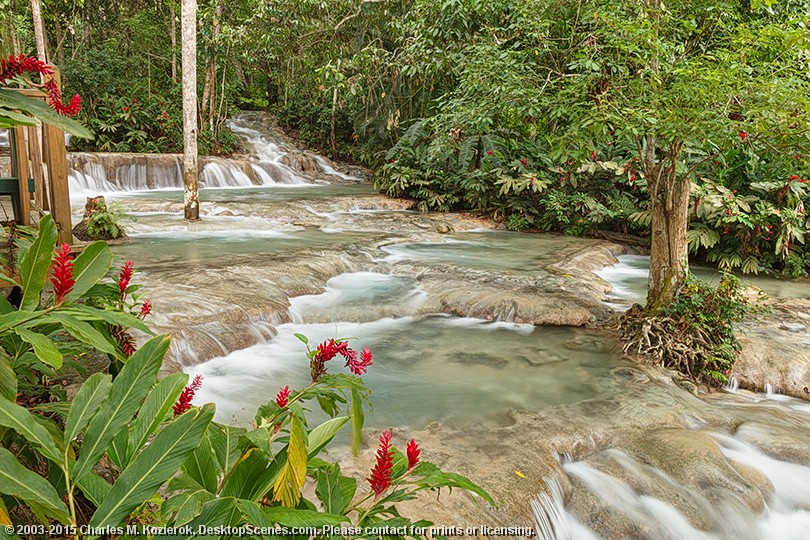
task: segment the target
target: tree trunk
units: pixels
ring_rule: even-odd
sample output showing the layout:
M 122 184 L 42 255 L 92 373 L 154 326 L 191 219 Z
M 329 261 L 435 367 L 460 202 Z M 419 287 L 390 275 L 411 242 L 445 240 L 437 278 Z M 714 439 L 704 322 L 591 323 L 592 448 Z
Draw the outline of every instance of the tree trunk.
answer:
M 182 0 L 181 11 L 182 55 L 182 84 L 183 106 L 184 144 L 183 171 L 184 189 L 184 216 L 186 220 L 199 220 L 198 177 L 198 161 L 197 138 L 198 131 L 197 116 L 197 96 L 196 85 L 197 81 L 196 42 L 196 19 L 197 5 L 196 0 Z
M 652 218 L 651 224 L 652 236 L 646 312 L 653 314 L 671 304 L 684 280 L 688 271 L 688 215 L 691 185 L 689 176 L 678 178 L 676 170 L 677 157 L 680 153 L 680 144 L 672 143 L 659 161 L 656 161 L 654 149 L 645 156 L 644 163 L 651 199 L 650 209 Z
M 40 0 L 31 0 L 32 10 L 32 14 L 36 46 L 38 59 L 44 62 L 48 62 L 45 40 L 44 26 L 42 20 Z
M 171 21 L 170 32 L 171 48 L 172 52 L 171 69 L 172 82 L 177 82 L 177 65 L 176 42 L 176 16 L 174 4 L 172 2 L 170 10 L 170 17 Z
M 212 35 L 211 43 L 209 49 L 209 55 L 202 98 L 201 123 L 208 124 L 212 132 L 214 131 L 214 121 L 216 101 L 215 97 L 216 89 L 216 52 L 217 42 L 220 32 L 220 21 L 222 13 L 222 4 L 218 1 L 214 7 L 214 13 Z

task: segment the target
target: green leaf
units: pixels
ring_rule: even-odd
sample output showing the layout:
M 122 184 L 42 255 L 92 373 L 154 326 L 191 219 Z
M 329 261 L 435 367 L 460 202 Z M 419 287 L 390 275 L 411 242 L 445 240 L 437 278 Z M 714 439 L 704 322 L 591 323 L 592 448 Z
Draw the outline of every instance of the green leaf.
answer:
M 69 308 L 60 310 L 60 312 L 69 314 L 82 320 L 90 320 L 94 321 L 101 320 L 113 325 L 118 325 L 139 330 L 154 336 L 154 332 L 139 318 L 131 314 L 119 311 L 111 310 L 99 309 L 84 305 L 73 305 Z
M 63 441 L 67 444 L 79 435 L 98 411 L 101 405 L 109 394 L 112 383 L 112 378 L 109 374 L 95 373 L 84 382 L 73 400 L 66 421 Z
M 329 513 L 338 514 L 343 514 L 348 507 L 352 500 L 356 491 L 357 484 L 356 479 L 343 476 L 338 465 L 334 465 L 327 469 L 320 469 L 315 473 L 316 485 L 316 494 L 323 505 L 325 511 Z
M 278 476 L 274 485 L 274 500 L 279 501 L 284 506 L 290 508 L 295 507 L 299 501 L 306 476 L 308 456 L 307 451 L 307 432 L 298 414 L 291 414 L 290 433 L 289 441 L 286 451 L 287 459 Z
M 35 504 L 45 509 L 49 515 L 63 523 L 69 523 L 70 517 L 67 508 L 60 499 L 55 489 L 44 478 L 22 466 L 17 460 L 13 454 L 4 448 L 0 448 L 0 493 L 16 497 L 24 501 L 28 504 Z
M 352 451 L 353 455 L 357 456 L 362 448 L 362 431 L 364 420 L 364 414 L 362 404 L 362 399 L 359 390 L 353 387 L 352 392 L 352 399 L 351 406 L 352 412 L 351 417 L 353 434 L 352 432 Z
M 51 215 L 46 215 L 39 221 L 39 232 L 35 240 L 20 261 L 19 269 L 20 281 L 23 291 L 23 296 L 20 307 L 21 310 L 33 310 L 39 305 L 42 291 L 45 285 L 46 276 L 52 259 L 57 238 L 57 231 Z M 0 87 L 0 92 L 4 91 Z
M 69 333 L 78 340 L 91 346 L 97 350 L 120 358 L 121 356 L 116 347 L 99 331 L 91 325 L 64 313 L 52 312 L 49 317 L 60 323 L 65 329 Z
M 150 392 L 140 409 L 137 418 L 132 426 L 132 430 L 129 435 L 128 449 L 125 464 L 129 464 L 137 453 L 146 443 L 148 439 L 158 428 L 165 419 L 172 406 L 177 400 L 188 380 L 188 375 L 181 373 L 175 373 L 161 380 Z
M 76 258 L 74 262 L 74 277 L 75 283 L 73 288 L 67 296 L 67 300 L 74 300 L 79 298 L 87 292 L 100 280 L 108 273 L 113 261 L 113 256 L 111 251 L 106 243 L 102 241 L 98 241 L 91 244 L 84 248 L 82 252 Z
M 113 382 L 110 394 L 98 413 L 91 421 L 86 433 L 81 454 L 73 473 L 75 481 L 91 470 L 119 431 L 126 426 L 140 406 L 154 382 L 169 344 L 169 337 L 164 335 L 153 338 L 145 344 L 129 359 Z
M 99 475 L 91 471 L 83 476 L 77 485 L 85 496 L 97 507 L 101 505 L 103 501 L 107 498 L 111 489 L 111 485 Z
M 220 473 L 215 451 L 212 446 L 209 431 L 197 447 L 182 466 L 182 471 L 197 483 L 213 494 L 217 491 L 218 479 Z
M 57 369 L 61 367 L 63 360 L 63 356 L 50 339 L 45 335 L 22 328 L 17 327 L 14 332 L 24 341 L 32 345 L 35 354 L 40 361 Z
M 351 521 L 346 516 L 320 512 L 313 510 L 278 507 L 263 508 L 253 501 L 238 500 L 236 504 L 240 510 L 244 513 L 246 522 L 259 527 L 272 527 L 276 524 L 288 527 L 311 527 L 320 528 L 326 526 L 335 526 Z
M 213 417 L 215 409 L 214 404 L 207 404 L 198 412 L 190 411 L 180 416 L 163 429 L 155 438 L 121 474 L 105 499 L 93 515 L 89 524 L 92 527 L 115 526 L 147 499 L 167 480 L 174 474 L 187 457 L 197 446 Z
M 27 311 L 15 311 L 0 315 L 0 333 L 4 333 L 12 328 L 25 323 L 31 320 L 41 316 L 41 312 Z
M 38 124 L 36 119 L 26 115 L 20 114 L 6 108 L 0 107 L 0 122 L 3 122 L 4 127 L 20 125 L 29 126 L 37 126 Z
M 431 489 L 443 487 L 457 487 L 475 493 L 480 496 L 491 505 L 495 506 L 495 502 L 487 492 L 467 478 L 459 474 L 443 472 L 437 469 L 415 483 L 423 489 Z
M 46 457 L 58 464 L 62 463 L 63 459 L 54 440 L 46 428 L 41 425 L 36 419 L 34 415 L 24 408 L 11 401 L 0 400 L 0 425 L 14 430 L 31 443 L 38 447 L 41 453 Z
M 17 377 L 13 369 L 6 358 L 0 357 L 0 398 L 6 399 L 12 401 L 16 401 L 17 387 Z
M 164 515 L 168 515 L 175 514 L 172 523 L 175 526 L 180 526 L 185 524 L 200 515 L 205 504 L 215 498 L 215 495 L 209 492 L 200 486 L 199 489 L 191 491 L 183 491 L 169 498 L 160 509 Z
M 269 462 L 267 456 L 256 448 L 248 448 L 230 471 L 226 471 L 226 476 L 221 489 L 221 496 L 232 496 L 243 499 L 258 500 L 264 497 L 272 485 L 267 476 L 274 480 L 280 467 L 269 467 Z
M 242 513 L 237 506 L 237 499 L 230 497 L 222 497 L 206 502 L 201 511 L 192 522 L 188 524 L 188 528 L 195 533 L 189 536 L 178 536 L 174 535 L 168 536 L 157 536 L 153 540 L 185 540 L 198 537 L 207 538 L 220 538 L 220 535 L 215 536 L 205 535 L 198 531 L 208 528 L 234 526 L 240 525 Z
M 308 339 L 305 335 L 298 333 L 294 333 L 294 336 L 302 342 L 302 343 L 307 344 L 309 343 Z
M 60 114 L 55 111 L 42 100 L 24 95 L 14 90 L 5 88 L 0 88 L 0 105 L 6 109 L 19 110 L 32 116 L 41 122 L 57 127 L 74 136 L 89 139 L 93 139 L 93 135 L 91 131 L 78 122 Z
M 341 428 L 349 421 L 349 417 L 344 416 L 329 420 L 319 425 L 309 432 L 308 437 L 308 444 L 307 451 L 310 458 L 315 456 L 325 446 L 330 442 Z

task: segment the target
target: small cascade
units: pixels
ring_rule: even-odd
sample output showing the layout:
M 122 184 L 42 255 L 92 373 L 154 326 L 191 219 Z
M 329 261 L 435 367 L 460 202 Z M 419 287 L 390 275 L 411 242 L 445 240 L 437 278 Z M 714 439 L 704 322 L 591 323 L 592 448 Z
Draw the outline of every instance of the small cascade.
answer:
M 727 392 L 736 393 L 739 389 L 740 384 L 737 378 L 732 376 L 727 382 L 724 388 Z
M 762 540 L 773 538 L 800 540 L 810 529 L 810 499 L 806 487 L 810 479 L 810 466 L 774 459 L 739 437 L 720 433 L 709 433 L 724 457 L 734 463 L 761 474 L 766 483 L 767 498 L 762 512 L 758 516 L 745 506 L 732 489 L 720 495 L 716 490 L 710 494 L 688 488 L 658 468 L 645 464 L 617 449 L 604 450 L 586 461 L 563 463 L 562 467 L 567 479 L 555 477 L 546 480 L 547 491 L 530 501 L 538 538 L 545 540 L 597 540 L 621 530 L 623 537 L 711 540 L 731 538 Z M 583 519 L 592 519 L 598 515 L 599 527 L 589 528 L 567 506 L 578 497 L 580 502 L 573 505 L 581 511 L 587 506 L 591 515 Z M 728 477 L 729 486 L 735 482 L 735 478 Z M 563 485 L 572 487 L 564 491 Z
M 239 188 L 274 185 L 309 185 L 315 183 L 346 182 L 359 182 L 358 178 L 338 171 L 326 158 L 298 149 L 291 143 L 282 140 L 283 136 L 268 114 L 245 112 L 228 121 L 228 126 L 241 140 L 247 155 L 230 158 L 202 157 L 199 164 L 199 180 L 201 188 Z M 68 166 L 71 195 L 76 198 L 119 192 L 145 191 L 167 189 L 182 189 L 182 154 L 96 153 L 74 152 L 68 154 Z M 5 130 L 0 130 L 0 146 L 9 139 Z

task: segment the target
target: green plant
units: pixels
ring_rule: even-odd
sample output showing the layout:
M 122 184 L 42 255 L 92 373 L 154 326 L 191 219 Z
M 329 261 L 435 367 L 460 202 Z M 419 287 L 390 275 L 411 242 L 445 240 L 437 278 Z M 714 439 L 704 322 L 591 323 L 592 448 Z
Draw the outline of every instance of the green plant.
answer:
M 770 307 L 761 303 L 765 295 L 760 291 L 760 297 L 753 300 L 747 296 L 746 289 L 733 274 L 723 273 L 717 286 L 698 280 L 692 274 L 686 277 L 672 304 L 656 316 L 644 316 L 637 308 L 630 311 L 620 326 L 625 342 L 625 351 L 651 358 L 664 367 L 674 369 L 695 380 L 704 380 L 709 383 L 725 383 L 741 348 L 737 333 L 740 323 L 749 318 L 770 312 Z
M 117 239 L 125 237 L 125 230 L 120 221 L 125 218 L 130 219 L 120 206 L 115 202 L 108 205 L 103 199 L 97 202 L 94 210 L 87 219 L 86 226 L 86 231 L 92 238 L 108 240 Z
M 139 304 L 131 260 L 126 262 L 112 283 L 106 280 L 113 258 L 103 241 L 92 244 L 72 262 L 67 244 L 54 252 L 56 233 L 52 220 L 46 215 L 33 242 L 19 246 L 19 281 L 6 275 L 23 290 L 19 310 L 0 300 L 0 522 L 23 536 L 154 535 L 149 526 L 188 526 L 183 538 L 190 538 L 202 527 L 243 527 L 254 536 L 426 538 L 428 521 L 412 522 L 399 514 L 395 504 L 413 498 L 421 490 L 453 487 L 474 492 L 491 504 L 495 503 L 484 490 L 458 474 L 446 473 L 421 458 L 418 446 L 412 439 L 404 455 L 392 446 L 390 432 L 381 435 L 376 464 L 369 477 L 369 490 L 359 490 L 355 479 L 342 474 L 339 466 L 321 459 L 321 453 L 345 424 L 352 424 L 354 452 L 361 448 L 364 411 L 370 393 L 360 376 L 372 366 L 371 350 L 351 350 L 346 339 L 330 339 L 311 349 L 305 336 L 298 336 L 307 346 L 312 381 L 299 392 L 283 387 L 273 400 L 259 408 L 252 430 L 213 423 L 214 405 L 192 406 L 191 400 L 203 381 L 178 372 L 158 381 L 157 376 L 170 342 L 167 336 L 155 336 L 136 350 L 131 338 L 121 339 L 131 327 L 150 332 L 141 319 L 152 310 L 148 300 L 140 305 L 140 317 L 129 312 Z M 69 402 L 63 392 L 38 405 L 18 393 L 26 373 L 47 367 L 60 377 L 67 338 L 113 357 L 118 366 L 115 375 L 98 372 L 89 375 Z M 330 418 L 311 428 L 308 404 L 315 403 Z M 352 374 L 327 372 L 327 362 L 341 356 Z M 313 479 L 317 501 L 303 497 L 305 478 Z M 52 293 L 41 299 L 50 268 Z

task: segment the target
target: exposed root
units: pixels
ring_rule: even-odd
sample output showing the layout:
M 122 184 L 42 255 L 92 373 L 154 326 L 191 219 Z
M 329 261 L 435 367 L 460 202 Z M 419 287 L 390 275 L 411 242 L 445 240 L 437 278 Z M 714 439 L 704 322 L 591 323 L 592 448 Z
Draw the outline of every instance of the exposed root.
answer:
M 624 343 L 623 352 L 669 369 L 674 369 L 695 380 L 702 376 L 702 367 L 712 360 L 712 345 L 703 331 L 693 327 L 687 332 L 687 326 L 671 317 L 662 315 L 652 316 L 644 314 L 640 306 L 636 305 L 618 322 L 617 328 Z

